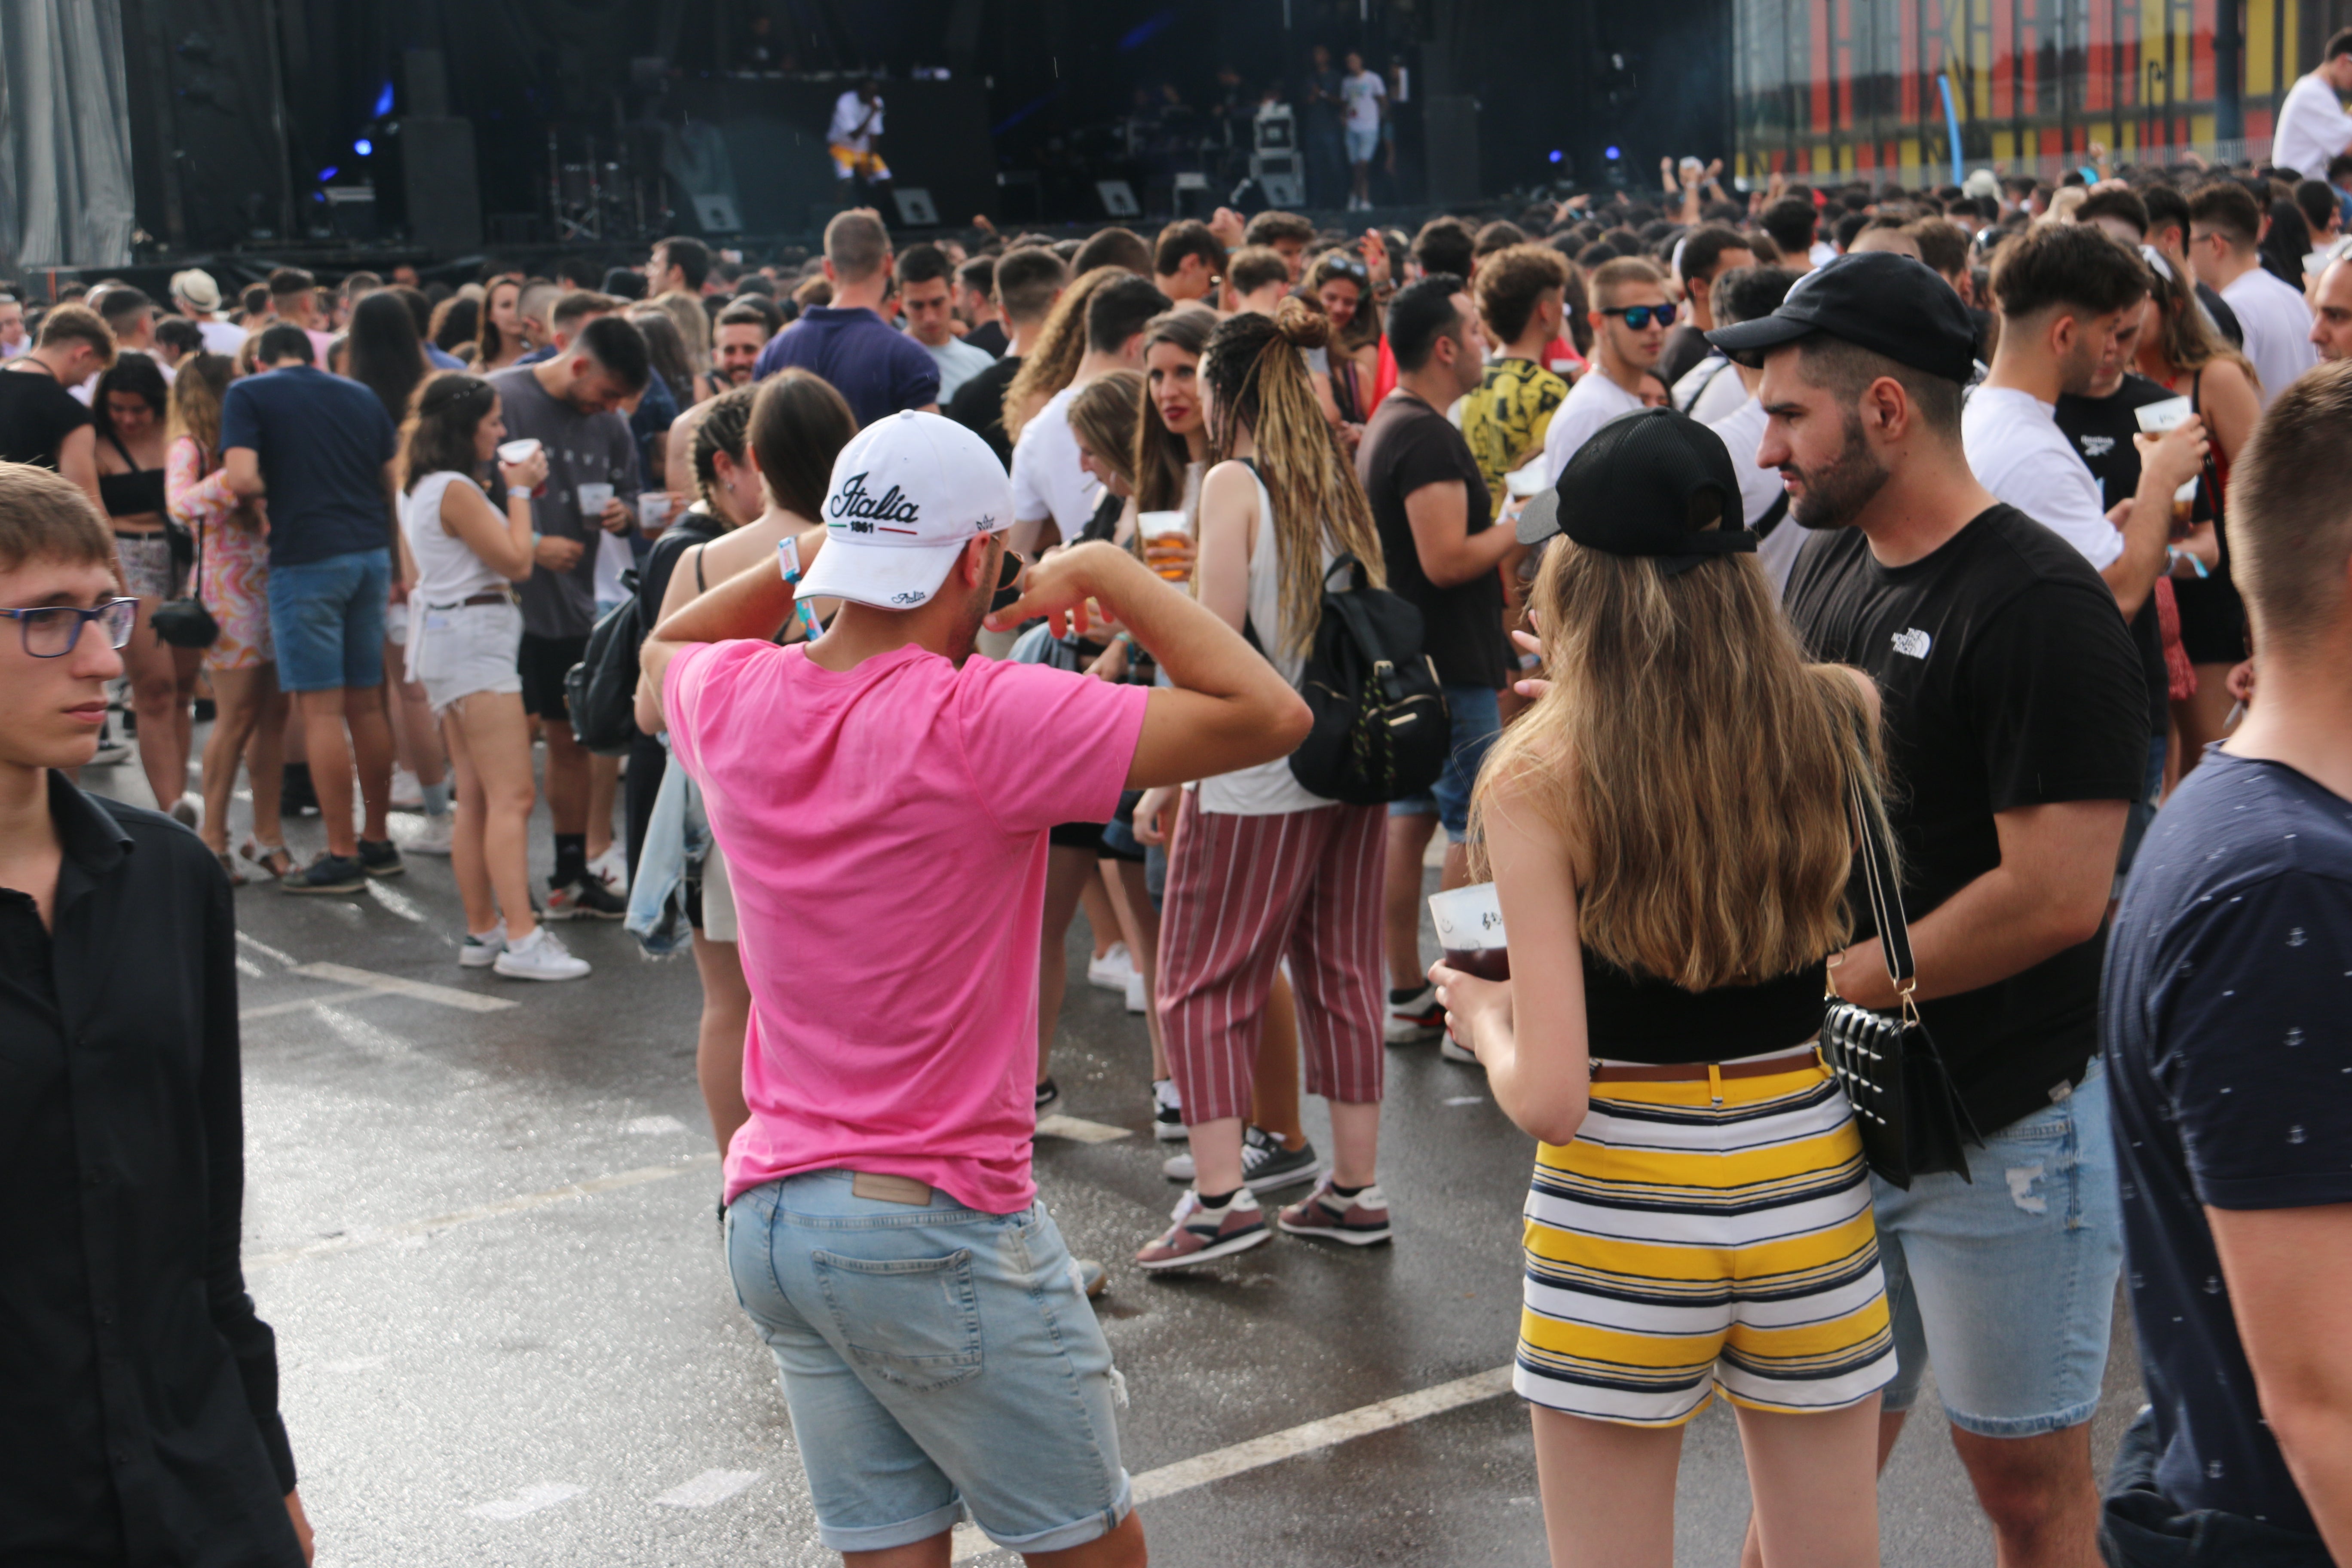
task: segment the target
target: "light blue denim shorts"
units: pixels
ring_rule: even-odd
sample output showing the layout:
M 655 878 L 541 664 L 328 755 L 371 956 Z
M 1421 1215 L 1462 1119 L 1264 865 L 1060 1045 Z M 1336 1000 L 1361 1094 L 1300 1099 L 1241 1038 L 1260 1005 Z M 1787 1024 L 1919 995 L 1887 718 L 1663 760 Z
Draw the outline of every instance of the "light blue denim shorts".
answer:
M 850 1172 L 825 1170 L 772 1181 L 740 1194 L 727 1212 L 727 1253 L 738 1299 L 775 1356 L 825 1547 L 841 1552 L 881 1551 L 929 1539 L 956 1525 L 965 1510 L 995 1543 L 1027 1553 L 1077 1547 L 1115 1529 L 1133 1506 L 1114 1420 L 1119 1382 L 1109 1350 L 1055 1224 L 1040 1205 L 1003 1216 L 968 1209 L 940 1190 L 927 1208 L 853 1195 Z
M 279 687 L 291 694 L 336 689 L 360 690 L 379 687 L 383 681 L 383 656 L 391 569 L 389 549 L 378 548 L 330 556 L 317 561 L 272 566 L 268 575 L 268 612 Z
M 1391 816 L 1434 816 L 1440 818 L 1450 843 L 1463 843 L 1467 839 L 1468 815 L 1475 785 L 1486 756 L 1500 729 L 1497 692 L 1482 685 L 1448 685 L 1442 687 L 1448 705 L 1452 744 L 1446 767 L 1427 795 L 1391 802 L 1388 808 Z
M 2001 1129 L 1968 1155 L 1973 1185 L 1953 1173 L 1920 1177 L 1906 1193 L 1874 1178 L 1878 1240 L 1895 1339 L 1899 1372 L 1882 1397 L 1885 1411 L 1906 1411 L 1916 1398 L 1926 1366 L 1932 1361 L 1941 1398 L 1952 1424 L 1979 1436 L 2023 1438 L 2090 1420 L 2099 1403 L 2122 1248 L 2116 1165 L 2112 1152 L 2107 1081 L 2096 1058 L 2069 1098 Z

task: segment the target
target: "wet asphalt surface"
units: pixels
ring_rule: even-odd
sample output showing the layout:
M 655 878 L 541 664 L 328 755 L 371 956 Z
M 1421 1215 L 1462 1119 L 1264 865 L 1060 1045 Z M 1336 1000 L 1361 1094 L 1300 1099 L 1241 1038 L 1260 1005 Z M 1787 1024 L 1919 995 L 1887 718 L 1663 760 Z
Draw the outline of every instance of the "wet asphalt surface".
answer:
M 698 991 L 691 959 L 647 960 L 616 922 L 556 928 L 596 973 L 570 984 L 518 984 L 455 963 L 463 925 L 447 861 L 411 856 L 409 873 L 350 898 L 285 898 L 264 879 L 238 890 L 247 1139 L 246 1256 L 249 1288 L 278 1336 L 282 1399 L 323 1568 L 498 1564 L 821 1564 L 839 1562 L 821 1546 L 773 1364 L 732 1300 L 714 1216 L 719 1175 L 692 1067 Z M 1534 1148 L 1496 1109 L 1476 1069 L 1442 1062 L 1433 1046 L 1391 1049 L 1381 1176 L 1397 1215 L 1394 1245 L 1355 1251 L 1285 1237 L 1185 1278 L 1148 1278 L 1126 1261 L 1177 1200 L 1149 1128 L 1147 1036 L 1116 994 L 1080 983 L 1087 949 L 1080 919 L 1055 1063 L 1065 1114 L 1126 1132 L 1097 1142 L 1041 1137 L 1034 1158 L 1041 1192 L 1075 1252 L 1110 1265 L 1099 1313 L 1131 1394 L 1120 1423 L 1126 1465 L 1139 1475 L 1368 1405 L 1507 1366 L 1517 1332 L 1518 1215 Z M 1174 1492 L 1141 1509 L 1158 1563 L 1538 1565 L 1547 1561 L 1525 1410 L 1507 1393 Z M 1991 1542 L 1931 1401 L 1923 1401 L 1880 1489 L 1885 1562 L 1921 1568 L 1991 1563 Z M 1734 1425 L 1718 1405 L 1688 1429 L 1677 1513 L 1678 1561 L 1727 1567 L 1736 1562 L 1748 1501 Z M 2120 1316 L 2096 1440 L 2101 1471 L 2141 1397 L 2127 1322 Z M 87 786 L 149 804 L 136 766 L 88 769 Z M 298 858 L 324 847 L 316 817 L 288 824 Z M 371 976 L 426 983 L 438 995 L 376 988 Z M 1328 1151 L 1328 1121 L 1310 1100 L 1308 1131 Z M 532 852 L 550 858 L 541 807 Z M 322 963 L 368 973 L 297 973 Z

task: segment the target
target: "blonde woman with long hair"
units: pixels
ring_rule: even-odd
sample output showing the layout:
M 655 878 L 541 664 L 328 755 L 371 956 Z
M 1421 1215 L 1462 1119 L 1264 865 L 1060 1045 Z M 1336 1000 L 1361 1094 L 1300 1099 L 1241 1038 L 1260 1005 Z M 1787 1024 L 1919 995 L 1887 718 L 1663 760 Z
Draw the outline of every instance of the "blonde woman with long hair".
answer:
M 1306 1088 L 1328 1100 L 1337 1159 L 1308 1196 L 1278 1215 L 1285 1232 L 1362 1246 L 1390 1239 L 1390 1215 L 1375 1173 L 1383 1073 L 1385 988 L 1381 927 L 1385 808 L 1340 805 L 1307 793 L 1283 761 L 1202 781 L 1181 804 L 1162 912 L 1158 1008 L 1194 1159 L 1194 1186 L 1178 1205 L 1174 1226 L 1136 1255 L 1146 1269 L 1185 1268 L 1258 1246 L 1271 1234 L 1248 1182 L 1274 1173 L 1244 1163 L 1244 1141 L 1252 1078 L 1278 962 L 1289 960 L 1306 1059 Z M 1199 364 L 1215 461 L 1202 482 L 1194 584 L 1198 599 L 1236 629 L 1249 629 L 1269 661 L 1296 685 L 1319 622 L 1325 576 L 1337 556 L 1354 556 L 1378 585 L 1385 583 L 1379 536 L 1353 468 L 1322 415 L 1300 351 L 1325 343 L 1328 320 L 1304 300 L 1289 299 L 1273 315 L 1240 314 L 1218 325 Z M 1151 791 L 1136 808 L 1138 837 L 1159 843 L 1170 791 Z
M 1828 962 L 1846 938 L 1852 784 L 1876 802 L 1875 695 L 1860 671 L 1806 663 L 1742 528 L 1737 473 L 1719 437 L 1683 415 L 1662 408 L 1621 416 L 1580 450 L 1560 479 L 1556 524 L 1540 497 L 1519 525 L 1523 542 L 1546 542 L 1530 598 L 1549 680 L 1522 683 L 1535 702 L 1494 744 L 1474 795 L 1472 835 L 1491 870 L 1510 951 L 1510 979 L 1492 983 L 1440 963 L 1431 970 L 1452 1031 L 1484 1063 L 1496 1104 L 1541 1142 L 1526 1213 L 1526 1285 L 1515 1386 L 1532 1406 L 1538 1473 L 1554 1568 L 1673 1563 L 1675 1479 L 1684 1426 L 1720 1389 L 1737 1408 L 1765 1563 L 1859 1568 L 1879 1562 L 1874 1485 L 1880 1394 L 1896 1367 L 1863 1148 L 1845 1096 L 1817 1054 Z

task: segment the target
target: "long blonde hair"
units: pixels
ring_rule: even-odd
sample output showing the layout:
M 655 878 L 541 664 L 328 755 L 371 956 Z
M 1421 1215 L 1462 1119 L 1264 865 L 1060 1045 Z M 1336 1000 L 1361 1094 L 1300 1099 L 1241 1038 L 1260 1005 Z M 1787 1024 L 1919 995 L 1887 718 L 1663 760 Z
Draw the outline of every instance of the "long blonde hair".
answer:
M 2151 296 L 2157 307 L 2158 324 L 2157 342 L 2163 361 L 2177 374 L 2196 374 L 2216 360 L 2226 360 L 2237 365 L 2260 396 L 2262 389 L 2258 374 L 2245 354 L 2231 347 L 2209 326 L 2191 285 L 2169 261 L 2160 268 L 2150 264 Z
M 1844 900 L 1853 843 L 1846 790 L 1856 775 L 1879 823 L 1875 727 L 1849 673 L 1807 663 L 1753 555 L 1714 557 L 1671 576 L 1654 561 L 1605 554 L 1559 536 L 1548 544 L 1530 597 L 1548 640 L 1549 690 L 1495 742 L 1474 794 L 1471 838 L 1479 847 L 1498 791 L 1530 801 L 1550 825 L 1585 852 L 1577 920 L 1582 947 L 1621 969 L 1696 991 L 1765 982 L 1815 963 L 1842 944 L 1852 929 Z
M 184 360 L 175 377 L 169 398 L 167 437 L 173 441 L 185 436 L 196 444 L 208 471 L 218 458 L 221 403 L 236 373 L 233 362 L 226 356 L 203 351 Z
M 1256 470 L 1271 497 L 1279 569 L 1285 651 L 1301 655 L 1310 647 L 1319 621 L 1323 585 L 1323 546 L 1357 557 L 1375 586 L 1385 587 L 1384 557 L 1366 495 L 1339 438 L 1324 417 L 1305 364 L 1304 352 L 1327 342 L 1329 321 L 1318 309 L 1296 297 L 1286 297 L 1272 317 L 1252 312 L 1233 316 L 1217 326 L 1204 350 L 1198 375 L 1210 393 L 1212 464 L 1229 458 L 1237 429 L 1246 427 L 1255 445 Z M 1273 629 L 1259 627 L 1261 639 Z
M 1064 289 L 1003 396 L 1003 421 L 1007 443 L 1018 442 L 1022 428 L 1055 395 L 1073 382 L 1087 349 L 1087 307 L 1095 292 L 1105 285 L 1132 275 L 1117 267 L 1101 267 L 1076 279 Z

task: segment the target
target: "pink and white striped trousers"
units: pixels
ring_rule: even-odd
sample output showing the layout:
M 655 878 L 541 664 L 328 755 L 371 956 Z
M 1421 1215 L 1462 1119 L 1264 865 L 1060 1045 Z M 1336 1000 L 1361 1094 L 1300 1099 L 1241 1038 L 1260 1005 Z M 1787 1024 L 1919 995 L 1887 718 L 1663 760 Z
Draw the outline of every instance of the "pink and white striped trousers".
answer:
M 1380 1101 L 1384 1075 L 1382 927 L 1385 814 L 1382 807 L 1338 805 L 1265 816 L 1202 812 L 1185 792 L 1161 914 L 1157 998 L 1168 1055 L 1188 1125 L 1247 1115 L 1265 1004 L 1280 959 L 1289 959 L 1308 1091 L 1340 1102 Z

